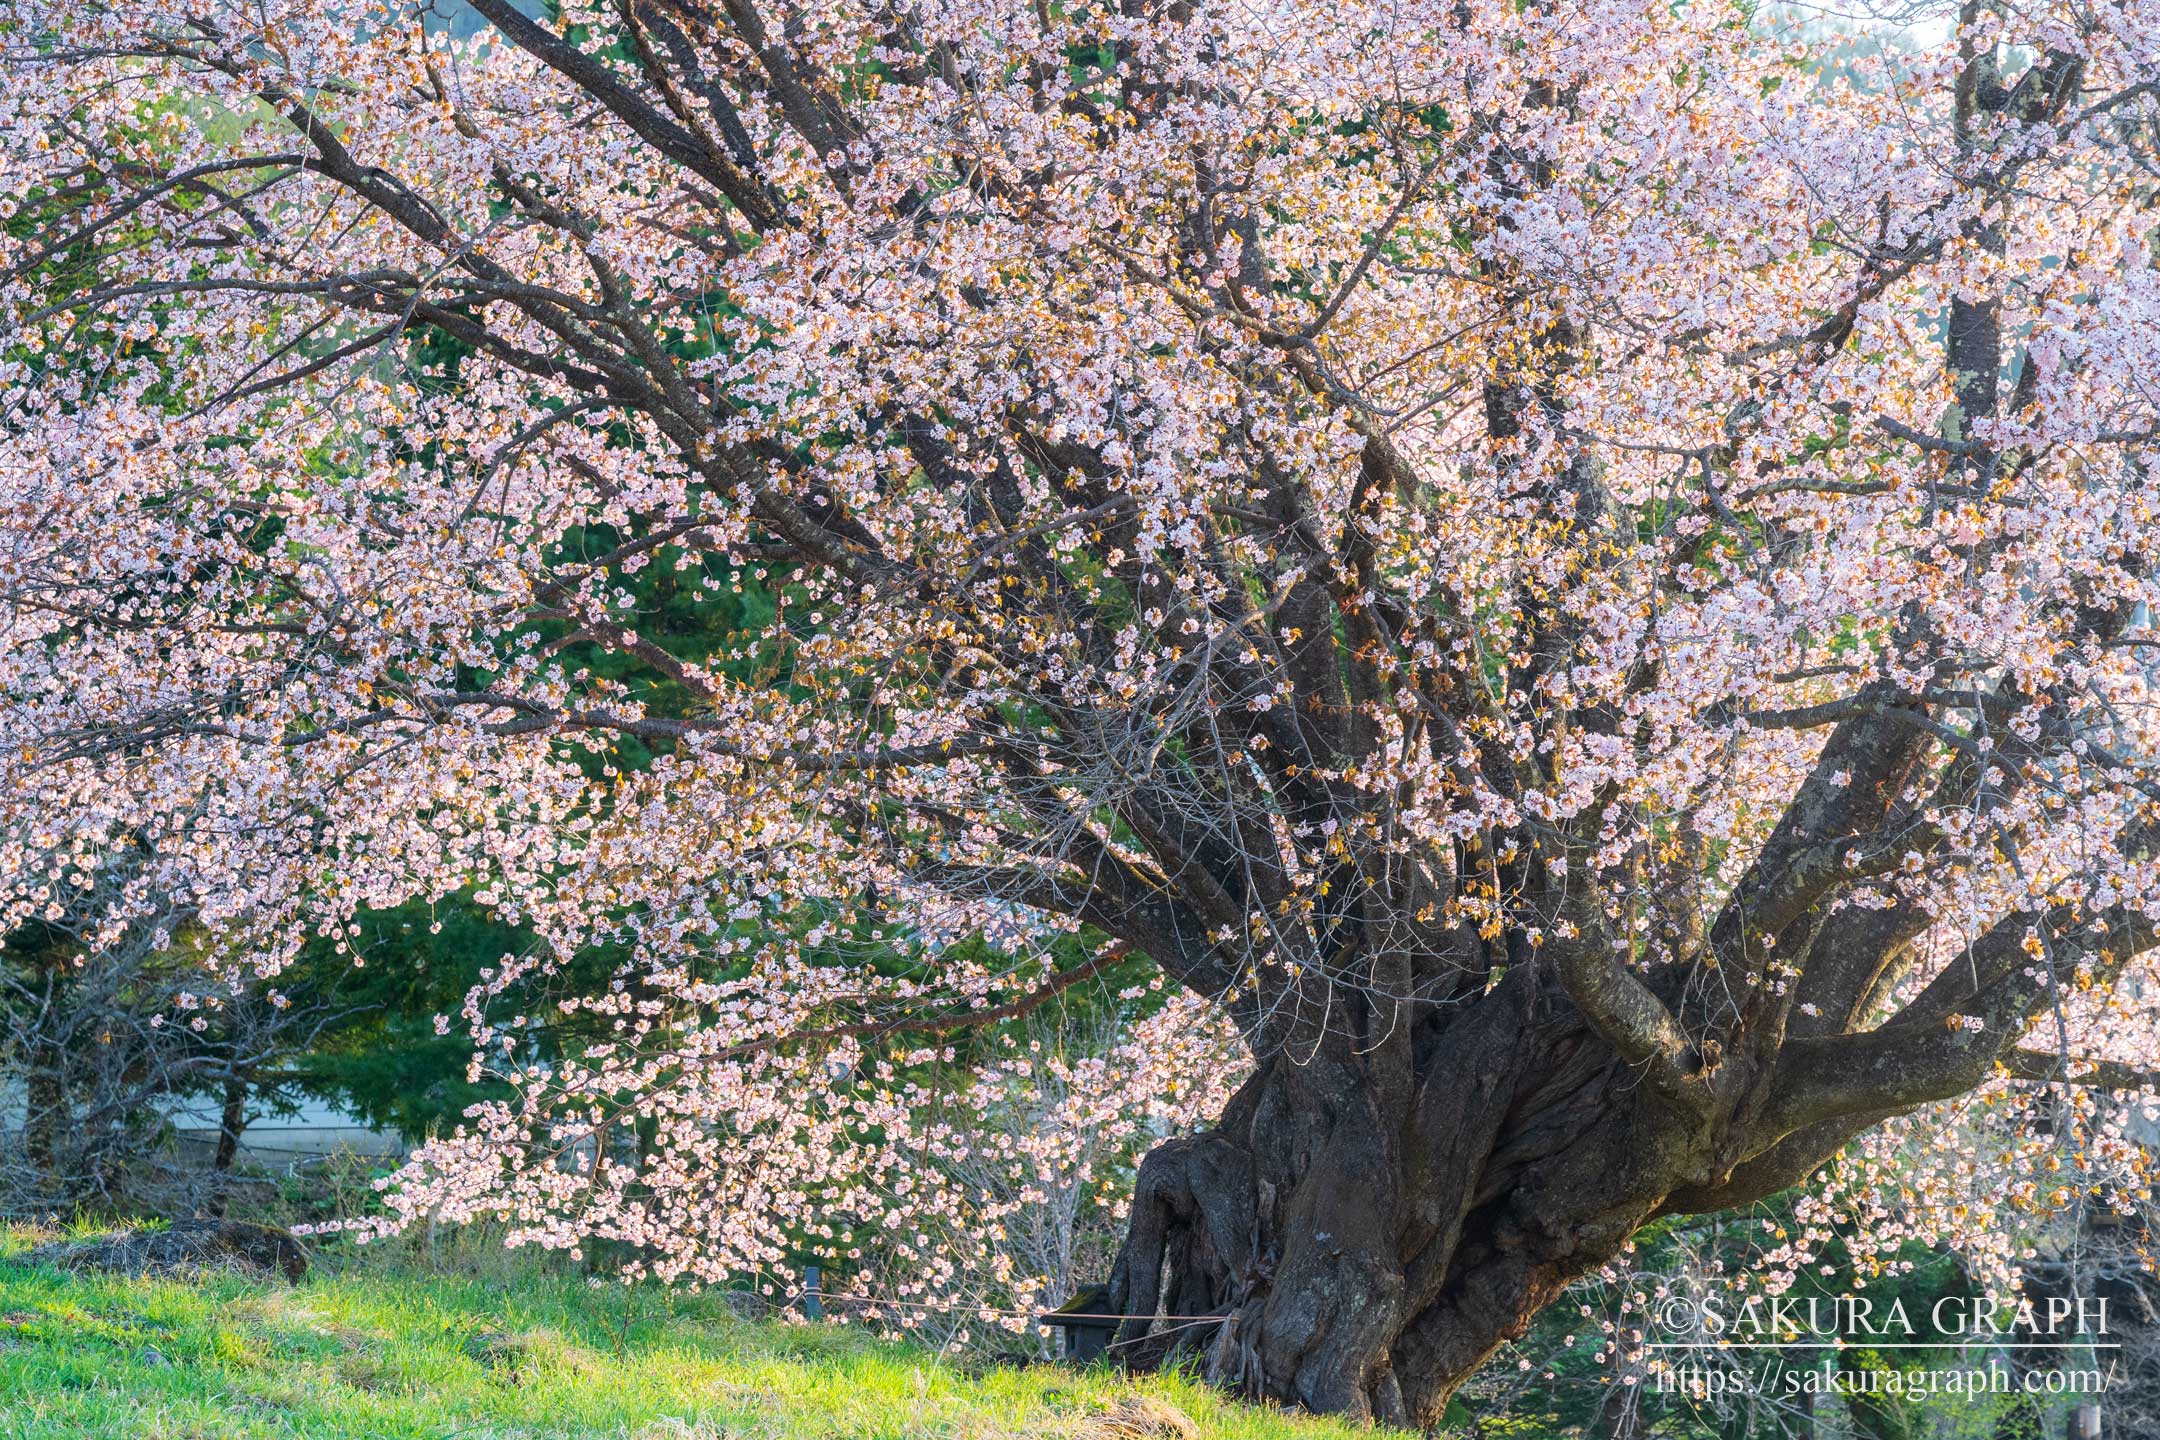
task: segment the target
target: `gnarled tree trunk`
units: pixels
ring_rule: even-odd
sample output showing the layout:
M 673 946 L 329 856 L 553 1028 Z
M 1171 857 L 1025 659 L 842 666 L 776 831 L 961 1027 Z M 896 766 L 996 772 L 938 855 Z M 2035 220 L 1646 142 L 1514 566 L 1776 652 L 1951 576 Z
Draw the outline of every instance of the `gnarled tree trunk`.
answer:
M 1351 1041 L 1265 1059 L 1211 1132 L 1163 1144 L 1142 1165 L 1129 1233 L 1113 1277 L 1112 1304 L 1124 1313 L 1166 1317 L 1127 1325 L 1118 1346 L 1136 1366 L 1197 1352 L 1209 1377 L 1247 1395 L 1398 1423 L 1434 1423 L 1456 1388 L 1574 1278 L 1612 1256 L 1684 1180 L 1709 1180 L 1713 1126 L 1652 1090 L 1530 968 L 1429 1025 L 1409 1046 L 1367 1050 Z

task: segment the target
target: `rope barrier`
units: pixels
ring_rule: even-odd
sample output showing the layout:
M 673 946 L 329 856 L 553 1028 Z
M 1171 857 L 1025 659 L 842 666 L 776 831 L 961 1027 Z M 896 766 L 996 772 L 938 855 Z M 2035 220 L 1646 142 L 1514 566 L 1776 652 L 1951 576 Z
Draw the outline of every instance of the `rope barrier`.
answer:
M 1118 1314 L 1104 1312 L 1028 1311 L 961 1302 L 926 1302 L 865 1295 L 859 1292 L 840 1292 L 800 1288 L 787 1295 L 791 1299 L 814 1294 L 821 1301 L 852 1300 L 865 1305 L 984 1315 L 1000 1315 L 1022 1318 L 1035 1317 L 1038 1328 L 1055 1328 L 1062 1320 L 1150 1321 L 1149 1332 L 1129 1338 L 1109 1340 L 1103 1347 L 1107 1350 L 1129 1347 L 1197 1326 L 1224 1323 L 1229 1317 L 1226 1313 L 1197 1316 Z M 1161 1329 L 1153 1328 L 1155 1322 L 1174 1322 Z

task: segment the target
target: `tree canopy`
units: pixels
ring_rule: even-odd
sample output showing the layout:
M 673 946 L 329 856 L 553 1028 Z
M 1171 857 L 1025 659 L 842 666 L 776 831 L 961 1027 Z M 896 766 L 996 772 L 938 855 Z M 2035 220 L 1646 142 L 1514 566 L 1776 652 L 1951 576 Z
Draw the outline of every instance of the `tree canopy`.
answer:
M 1969 2 L 1917 48 L 1837 47 L 1725 0 L 1280 4 L 1171 0 L 612 0 L 547 10 L 471 0 L 492 28 L 460 41 L 405 4 L 0 0 L 8 238 L 0 255 L 0 929 L 59 904 L 123 846 L 142 853 L 124 912 L 175 904 L 263 975 L 381 910 L 461 892 L 539 941 L 491 968 L 465 1006 L 481 1056 L 514 1086 L 410 1177 L 412 1205 L 495 1206 L 554 1244 L 596 1234 L 650 1248 L 664 1274 L 754 1272 L 836 1125 L 879 1134 L 905 1170 L 904 1104 L 877 1071 L 1128 966 L 1176 997 L 1121 1068 L 1171 1090 L 1228 1024 L 1253 1065 L 1213 1128 L 1148 1160 L 1112 1292 L 1123 1314 L 1226 1317 L 1122 1337 L 1143 1358 L 1191 1344 L 1225 1383 L 1327 1409 L 1428 1420 L 1482 1358 L 1652 1217 L 1738 1206 L 1797 1181 L 1874 1124 L 2011 1073 L 2141 1087 L 2155 1048 L 2154 441 L 2160 437 L 2160 11 L 2148 0 Z M 558 1002 L 594 1039 L 540 1065 L 496 996 L 607 946 L 621 965 Z

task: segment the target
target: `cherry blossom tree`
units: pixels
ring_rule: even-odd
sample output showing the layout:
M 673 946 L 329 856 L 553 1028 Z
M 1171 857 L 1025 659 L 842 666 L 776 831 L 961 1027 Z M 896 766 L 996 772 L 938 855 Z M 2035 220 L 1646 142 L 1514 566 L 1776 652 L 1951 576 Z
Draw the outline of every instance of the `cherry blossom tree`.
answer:
M 558 10 L 470 0 L 492 28 L 457 42 L 422 7 L 346 0 L 0 0 L 6 213 L 0 361 L 0 926 L 55 909 L 119 846 L 150 856 L 141 882 L 272 974 L 313 934 L 346 944 L 361 912 L 465 891 L 534 937 L 468 1003 L 479 1058 L 518 1086 L 407 1179 L 412 1202 L 509 1213 L 533 1239 L 629 1241 L 667 1275 L 714 1278 L 771 1262 L 772 1224 L 850 1244 L 827 1215 L 780 1215 L 841 1129 L 896 1134 L 904 1065 L 1127 966 L 1153 970 L 1187 1016 L 1233 1025 L 1251 1070 L 1208 1129 L 1161 1144 L 1142 1165 L 1111 1291 L 1137 1364 L 1189 1348 L 1222 1384 L 1323 1410 L 1429 1423 L 1481 1361 L 1655 1216 L 1726 1210 L 1796 1183 L 1881 1122 L 2011 1075 L 2140 1089 L 2154 1054 L 2154 442 L 2160 435 L 2160 11 L 2151 0 L 1968 0 L 1914 47 L 1821 45 L 1729 0 L 1218 2 L 1214 0 L 567 0 Z M 537 1066 L 500 998 L 598 945 L 631 957 L 609 985 L 558 1002 L 593 1038 L 575 1062 Z M 1178 1031 L 1125 1066 L 1142 1090 L 1176 1079 Z

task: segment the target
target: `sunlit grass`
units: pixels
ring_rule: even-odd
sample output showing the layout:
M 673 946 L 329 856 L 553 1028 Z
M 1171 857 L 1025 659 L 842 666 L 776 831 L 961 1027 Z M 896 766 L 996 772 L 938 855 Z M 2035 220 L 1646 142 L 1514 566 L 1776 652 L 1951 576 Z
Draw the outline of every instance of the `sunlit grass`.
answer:
M 527 1440 L 622 1436 L 645 1440 L 793 1440 L 797 1437 L 982 1440 L 1101 1434 L 1100 1415 L 1137 1392 L 1163 1399 L 1194 1421 L 1201 1436 L 1235 1440 L 1336 1440 L 1361 1431 L 1229 1402 L 1181 1376 L 1152 1377 L 1136 1384 L 1109 1371 L 1044 1366 L 982 1369 L 844 1327 L 738 1321 L 716 1300 L 597 1286 L 568 1275 L 441 1276 L 391 1269 L 362 1252 L 318 1269 L 297 1287 L 222 1274 L 178 1281 L 66 1275 L 0 1258 L 0 1440 L 252 1440 L 252 1436 L 330 1440 Z M 0 1235 L 0 1254 L 22 1249 L 23 1235 Z

